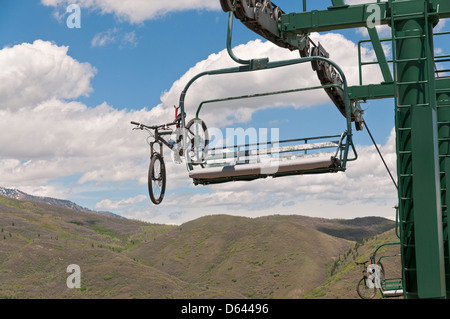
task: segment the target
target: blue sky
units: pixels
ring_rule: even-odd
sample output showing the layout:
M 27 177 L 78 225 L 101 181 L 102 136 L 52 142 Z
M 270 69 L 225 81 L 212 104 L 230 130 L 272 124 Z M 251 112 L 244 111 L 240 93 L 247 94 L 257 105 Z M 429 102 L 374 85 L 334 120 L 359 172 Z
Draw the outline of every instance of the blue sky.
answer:
M 146 178 L 149 159 L 145 133 L 131 131 L 130 120 L 155 124 L 172 120 L 173 109 L 186 82 L 199 71 L 236 65 L 227 56 L 225 50 L 228 15 L 221 10 L 218 1 L 128 1 L 125 6 L 124 1 L 0 0 L 0 126 L 4 132 L 0 138 L 0 186 L 18 188 L 31 194 L 68 199 L 91 209 L 108 210 L 129 218 L 136 218 L 152 222 L 177 224 L 205 215 L 222 213 L 253 217 L 271 214 L 299 214 L 332 218 L 348 218 L 374 215 L 393 218 L 396 201 L 395 189 L 374 149 L 366 131 L 354 133 L 360 159 L 344 173 L 319 176 L 301 176 L 210 186 L 193 186 L 184 165 L 174 165 L 167 153 L 168 186 L 164 202 L 157 207 L 151 204 L 147 194 Z M 344 129 L 344 119 L 322 91 L 248 103 L 220 105 L 205 111 L 204 118 L 208 126 L 224 130 L 228 127 L 257 128 L 278 127 L 282 139 L 341 133 Z M 187 101 L 188 118 L 192 117 L 196 103 L 202 99 L 319 84 L 309 65 L 272 73 L 261 72 L 248 77 L 223 77 L 199 82 L 190 92 Z M 367 121 L 391 168 L 395 174 L 394 116 L 392 99 L 363 103 Z M 356 43 L 365 36 L 361 29 L 313 35 L 314 39 L 321 42 L 355 85 L 357 80 Z M 245 58 L 268 55 L 271 60 L 297 57 L 296 53 L 277 48 L 235 21 L 233 39 L 234 53 Z M 68 28 L 66 8 L 73 1 L 81 6 L 81 28 Z M 301 11 L 301 1 L 278 0 L 277 4 L 286 12 Z M 308 1 L 309 9 L 326 9 L 330 1 Z M 369 70 L 364 80 L 372 83 L 380 82 L 379 72 Z M 363 54 L 369 60 L 375 56 L 368 47 Z M 447 45 L 441 41 L 436 46 L 445 53 Z M 379 31 L 383 37 L 390 31 L 385 28 Z M 445 22 L 438 27 L 445 30 Z

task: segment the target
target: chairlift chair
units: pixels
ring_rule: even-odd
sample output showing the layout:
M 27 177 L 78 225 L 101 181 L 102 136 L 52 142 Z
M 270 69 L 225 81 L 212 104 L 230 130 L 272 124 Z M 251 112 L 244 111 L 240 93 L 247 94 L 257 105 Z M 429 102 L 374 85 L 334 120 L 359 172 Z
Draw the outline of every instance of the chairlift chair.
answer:
M 324 49 L 318 51 L 316 56 L 307 56 L 310 50 L 300 50 L 300 58 L 288 60 L 269 62 L 268 58 L 242 60 L 235 56 L 231 48 L 232 28 L 233 15 L 230 11 L 228 23 L 227 48 L 230 57 L 241 66 L 207 71 L 197 74 L 186 85 L 180 96 L 179 107 L 183 115 L 181 123 L 184 130 L 185 124 L 184 112 L 185 108 L 184 102 L 188 90 L 195 81 L 205 76 L 210 76 L 241 73 L 265 70 L 291 66 L 309 62 L 318 75 L 320 82 L 319 86 L 224 98 L 204 101 L 198 106 L 194 125 L 190 128 L 195 130 L 196 138 L 192 141 L 184 140 L 184 145 L 191 143 L 191 150 L 185 153 L 187 169 L 195 185 L 203 185 L 245 180 L 247 181 L 261 178 L 311 174 L 335 173 L 346 170 L 347 162 L 357 160 L 357 154 L 352 141 L 352 122 L 354 122 L 357 130 L 362 130 L 362 112 L 357 102 L 351 102 L 349 98 L 346 77 L 342 70 L 334 61 L 330 60 Z M 330 97 L 346 120 L 344 131 L 335 135 L 303 138 L 265 143 L 239 145 L 207 149 L 208 139 L 205 125 L 199 118 L 199 113 L 206 104 L 224 101 L 230 101 L 312 90 L 324 89 Z M 354 157 L 349 158 L 350 149 L 353 150 Z M 314 44 L 307 37 L 308 43 Z
M 198 115 L 205 105 L 220 102 L 305 91 L 317 89 L 331 88 L 341 90 L 345 96 L 346 124 L 343 132 L 335 135 L 301 138 L 264 143 L 238 145 L 221 147 L 208 149 L 203 147 L 206 138 L 194 138 L 194 151 L 186 152 L 186 163 L 190 178 L 192 178 L 195 185 L 200 184 L 204 185 L 221 183 L 233 181 L 248 181 L 261 178 L 311 174 L 334 173 L 341 171 L 345 171 L 347 162 L 356 160 L 357 155 L 352 142 L 352 120 L 345 76 L 339 67 L 332 61 L 326 58 L 316 56 L 275 62 L 261 61 L 254 61 L 246 66 L 208 71 L 198 74 L 187 84 L 180 97 L 180 108 L 183 115 L 184 109 L 184 101 L 188 88 L 199 78 L 203 76 L 246 72 L 284 67 L 318 60 L 333 65 L 340 73 L 343 79 L 343 86 L 336 84 L 323 85 L 289 90 L 239 96 L 203 101 L 198 107 L 195 118 L 199 121 L 198 125 L 194 124 L 194 132 L 202 132 L 201 122 Z M 349 158 L 350 148 L 354 154 L 354 158 Z

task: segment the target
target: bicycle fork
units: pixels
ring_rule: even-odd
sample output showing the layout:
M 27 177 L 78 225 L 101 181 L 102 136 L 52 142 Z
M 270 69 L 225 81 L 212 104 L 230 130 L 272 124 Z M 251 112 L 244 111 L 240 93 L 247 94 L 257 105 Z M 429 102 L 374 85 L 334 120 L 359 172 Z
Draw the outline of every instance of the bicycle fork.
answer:
M 162 143 L 158 142 L 151 142 L 150 145 L 150 158 L 153 155 L 154 151 L 153 145 L 156 143 L 157 144 L 159 144 L 160 148 L 159 154 L 160 154 L 162 160 L 163 158 L 163 148 Z

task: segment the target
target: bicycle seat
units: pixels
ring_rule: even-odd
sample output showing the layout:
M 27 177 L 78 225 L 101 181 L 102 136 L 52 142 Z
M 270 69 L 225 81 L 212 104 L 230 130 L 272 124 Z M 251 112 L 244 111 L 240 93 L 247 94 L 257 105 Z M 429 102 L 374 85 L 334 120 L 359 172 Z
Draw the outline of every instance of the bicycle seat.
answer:
M 369 260 L 362 262 L 356 262 L 357 265 L 364 265 L 369 262 L 367 261 Z

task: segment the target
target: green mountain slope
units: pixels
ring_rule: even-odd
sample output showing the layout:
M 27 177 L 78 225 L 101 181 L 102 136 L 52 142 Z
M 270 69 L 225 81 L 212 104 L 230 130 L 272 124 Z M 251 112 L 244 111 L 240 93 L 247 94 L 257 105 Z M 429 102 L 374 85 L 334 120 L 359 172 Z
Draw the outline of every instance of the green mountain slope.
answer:
M 80 212 L 35 202 L 26 202 L 0 197 L 0 283 L 0 298 L 181 298 L 202 296 L 205 290 L 168 274 L 140 263 L 126 256 L 124 251 L 152 239 L 159 234 L 169 231 L 173 226 L 158 225 Z M 65 283 L 69 274 L 66 267 L 71 264 L 78 264 L 81 269 L 81 289 L 69 289 Z
M 339 257 L 328 269 L 328 279 L 322 284 L 307 294 L 304 298 L 311 299 L 359 299 L 356 289 L 357 284 L 362 277 L 362 265 L 356 265 L 356 262 L 362 262 L 369 259 L 375 252 L 379 246 L 388 243 L 396 243 L 400 242 L 393 229 L 391 230 L 367 239 L 361 244 L 356 244 Z M 401 278 L 401 269 L 400 245 L 385 245 L 376 252 L 375 258 L 383 264 L 386 279 L 397 279 Z M 375 299 L 384 298 L 378 290 Z
M 393 226 L 393 222 L 382 219 L 372 220 L 359 219 L 350 221 L 318 219 L 300 216 L 272 216 L 257 218 L 249 218 L 220 215 L 206 216 L 179 226 L 158 225 L 58 207 L 43 203 L 12 199 L 0 196 L 0 298 L 299 298 L 311 296 L 311 292 L 329 280 L 330 268 L 350 249 L 368 233 Z M 68 277 L 67 266 L 77 264 L 81 269 L 81 288 L 68 289 L 66 282 Z
M 129 252 L 130 256 L 141 259 L 143 263 L 175 276 L 185 281 L 200 284 L 209 287 L 237 290 L 247 297 L 254 298 L 300 298 L 326 280 L 327 265 L 335 260 L 348 249 L 354 246 L 354 242 L 327 234 L 317 229 L 338 230 L 341 237 L 345 237 L 346 231 L 351 238 L 367 232 L 366 228 L 358 225 L 343 225 L 341 220 L 325 220 L 299 216 L 272 216 L 253 219 L 248 218 L 216 215 L 194 220 L 155 238 L 154 242 L 143 245 Z M 393 222 L 388 222 L 390 229 Z

